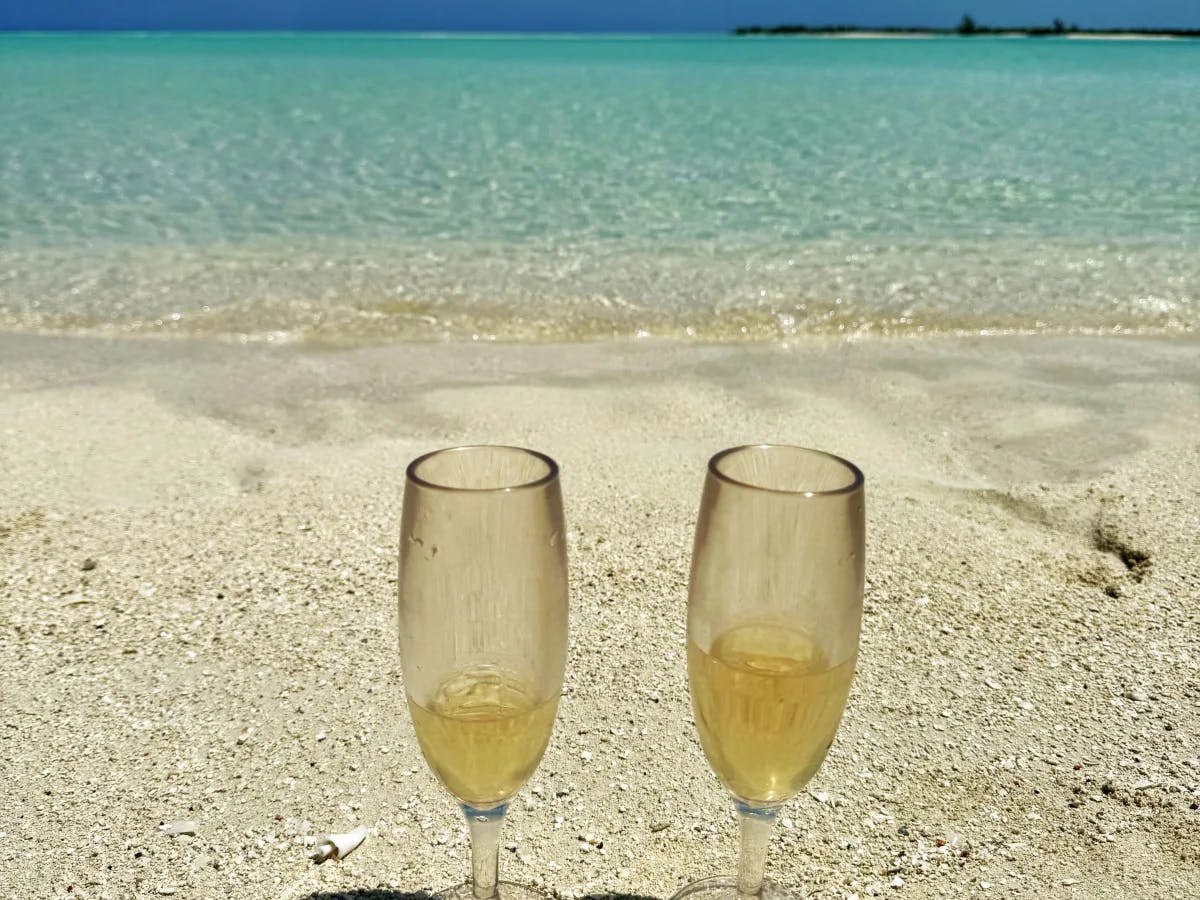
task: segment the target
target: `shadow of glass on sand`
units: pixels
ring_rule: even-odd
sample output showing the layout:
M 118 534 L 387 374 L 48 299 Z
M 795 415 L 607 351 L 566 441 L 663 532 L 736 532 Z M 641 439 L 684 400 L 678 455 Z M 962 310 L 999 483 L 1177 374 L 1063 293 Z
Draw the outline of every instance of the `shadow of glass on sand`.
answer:
M 434 895 L 425 891 L 409 892 L 391 889 L 373 888 L 362 888 L 350 890 L 314 892 L 307 900 L 435 900 Z M 620 893 L 596 893 L 583 896 L 582 900 L 661 900 L 661 898 L 647 895 Z M 553 894 L 546 894 L 549 899 Z
M 405 891 L 382 888 L 359 888 L 346 890 L 318 891 L 309 895 L 308 900 L 434 900 L 434 895 L 425 891 Z

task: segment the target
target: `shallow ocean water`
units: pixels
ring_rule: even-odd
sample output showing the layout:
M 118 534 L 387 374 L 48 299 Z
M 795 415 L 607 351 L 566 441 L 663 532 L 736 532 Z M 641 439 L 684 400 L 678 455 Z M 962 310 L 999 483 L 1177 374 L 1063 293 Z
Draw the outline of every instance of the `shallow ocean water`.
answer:
M 708 338 L 776 338 L 811 332 L 1080 331 L 1189 332 L 1200 317 L 1200 42 L 973 39 L 508 38 L 309 34 L 0 35 L 0 326 L 11 328 L 350 340 L 464 337 L 557 340 L 640 334 Z

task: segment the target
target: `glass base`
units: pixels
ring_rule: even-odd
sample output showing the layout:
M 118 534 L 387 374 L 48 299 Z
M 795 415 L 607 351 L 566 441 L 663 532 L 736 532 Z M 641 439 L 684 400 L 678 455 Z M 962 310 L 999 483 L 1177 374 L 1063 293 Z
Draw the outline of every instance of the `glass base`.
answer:
M 498 900 L 546 900 L 550 896 L 530 887 L 509 882 L 501 881 L 497 887 Z M 440 891 L 433 896 L 435 900 L 474 900 L 473 884 L 469 881 L 457 886 Z
M 737 900 L 737 876 L 718 876 L 692 882 L 673 895 L 672 900 L 725 900 Z M 796 900 L 807 896 L 807 891 L 802 890 L 795 892 L 787 890 L 768 880 L 764 880 L 761 891 L 758 897 L 762 900 Z

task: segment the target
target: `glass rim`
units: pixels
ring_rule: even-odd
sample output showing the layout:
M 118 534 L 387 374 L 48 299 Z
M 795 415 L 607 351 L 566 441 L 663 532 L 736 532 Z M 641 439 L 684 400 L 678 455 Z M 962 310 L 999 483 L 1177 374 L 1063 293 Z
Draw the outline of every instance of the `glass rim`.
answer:
M 405 469 L 406 479 L 423 488 L 453 493 L 478 494 L 509 492 L 542 487 L 556 480 L 559 474 L 558 464 L 549 456 L 539 451 L 514 445 L 494 444 L 468 444 L 438 449 L 427 452 L 413 459 Z M 547 473 L 533 480 L 495 487 L 468 487 L 448 485 L 429 480 L 417 474 L 417 469 L 425 462 L 436 456 L 452 453 L 480 450 L 504 450 L 535 457 L 547 466 Z
M 865 480 L 863 473 L 855 464 L 844 458 L 830 452 L 798 445 L 770 443 L 758 443 L 734 446 L 723 450 L 713 455 L 708 462 L 708 471 L 711 476 L 724 483 L 740 488 L 762 492 L 809 499 L 847 495 L 861 489 Z M 725 458 L 735 454 L 751 450 L 771 450 L 774 449 L 796 451 L 822 457 L 833 461 L 845 468 L 851 476 L 850 482 L 840 487 L 826 490 L 796 490 L 772 487 L 754 483 L 731 476 L 720 470 L 720 464 Z

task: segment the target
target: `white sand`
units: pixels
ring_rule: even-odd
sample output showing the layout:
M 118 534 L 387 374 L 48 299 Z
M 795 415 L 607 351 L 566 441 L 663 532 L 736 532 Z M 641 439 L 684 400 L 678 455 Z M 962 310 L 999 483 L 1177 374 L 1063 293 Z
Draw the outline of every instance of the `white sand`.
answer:
M 1094 34 L 1085 33 L 1081 34 L 1077 33 L 1064 35 L 1067 39 L 1076 40 L 1138 41 L 1164 41 L 1180 40 L 1180 36 L 1159 34 L 1141 34 L 1133 32 L 1130 33 Z
M 503 875 L 573 896 L 614 893 L 664 898 L 690 879 L 733 869 L 736 837 L 730 807 L 702 759 L 690 720 L 682 646 L 690 536 L 707 456 L 726 445 L 767 439 L 822 447 L 849 456 L 867 472 L 870 533 L 863 655 L 848 714 L 828 762 L 773 839 L 768 869 L 782 883 L 820 896 L 1179 898 L 1200 896 L 1200 347 L 1193 341 L 1046 338 L 800 343 L 790 347 L 577 346 L 396 346 L 347 352 L 0 336 L 0 896 L 47 897 L 402 898 L 463 880 L 466 829 L 421 760 L 402 701 L 393 618 L 398 517 L 403 463 L 423 449 L 482 440 L 534 445 L 561 461 L 571 534 L 572 650 L 559 724 L 547 756 L 506 823 Z M 348 861 L 312 867 L 303 837 L 362 824 L 377 830 Z M 166 836 L 159 822 L 194 818 L 196 835 Z M 591 833 L 604 848 L 583 850 L 578 836 Z

